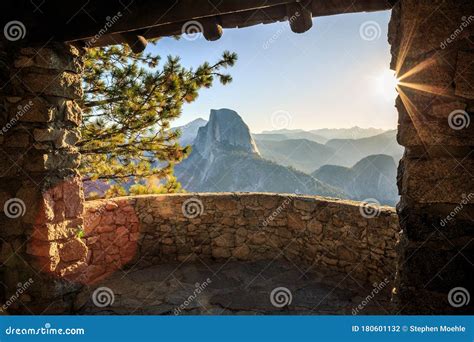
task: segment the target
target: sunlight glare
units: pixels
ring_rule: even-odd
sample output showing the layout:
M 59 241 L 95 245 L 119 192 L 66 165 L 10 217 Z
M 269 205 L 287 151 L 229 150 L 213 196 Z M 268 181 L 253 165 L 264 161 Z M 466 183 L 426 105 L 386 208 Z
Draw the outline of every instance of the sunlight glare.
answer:
M 397 93 L 397 87 L 399 80 L 395 75 L 394 71 L 387 69 L 382 72 L 375 79 L 375 85 L 377 93 L 381 95 L 386 99 L 392 101 L 396 99 Z

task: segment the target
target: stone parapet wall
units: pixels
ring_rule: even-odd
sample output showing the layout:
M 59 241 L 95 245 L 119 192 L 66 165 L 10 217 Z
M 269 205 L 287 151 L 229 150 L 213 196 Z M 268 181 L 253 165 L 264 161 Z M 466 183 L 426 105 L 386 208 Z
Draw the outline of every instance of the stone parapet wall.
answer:
M 330 199 L 320 197 L 254 193 L 148 195 L 86 202 L 84 240 L 89 249 L 87 282 L 94 282 L 127 265 L 147 266 L 164 262 L 230 259 L 246 261 L 285 259 L 292 261 L 304 272 L 312 267 L 323 266 L 339 270 L 364 281 L 379 281 L 387 277 L 393 280 L 395 269 L 395 247 L 398 237 L 398 225 L 397 216 L 393 208 L 385 207 L 365 211 L 360 202 Z

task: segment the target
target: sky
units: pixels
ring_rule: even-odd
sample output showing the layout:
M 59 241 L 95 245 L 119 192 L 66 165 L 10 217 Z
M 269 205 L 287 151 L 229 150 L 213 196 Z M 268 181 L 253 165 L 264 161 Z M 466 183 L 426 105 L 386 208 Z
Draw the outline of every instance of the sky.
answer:
M 296 34 L 290 30 L 288 22 L 260 25 L 239 29 L 225 29 L 222 38 L 213 42 L 206 41 L 203 36 L 185 37 L 181 39 L 163 38 L 155 45 L 148 44 L 147 52 L 159 53 L 163 58 L 167 55 L 180 56 L 182 64 L 187 67 L 195 67 L 205 61 L 212 63 L 218 60 L 224 50 L 238 53 L 238 60 L 235 66 L 226 70 L 233 76 L 233 82 L 223 87 L 217 80 L 210 89 L 203 89 L 195 102 L 184 105 L 182 116 L 173 122 L 172 126 L 182 125 L 200 117 L 208 120 L 210 109 L 229 108 L 237 111 L 253 132 L 286 128 L 291 129 L 346 128 L 354 126 L 396 129 L 397 116 L 394 104 L 396 93 L 392 80 L 393 72 L 389 71 L 390 47 L 387 41 L 387 29 L 391 11 L 378 12 L 351 14 L 313 18 L 313 28 L 302 34 Z

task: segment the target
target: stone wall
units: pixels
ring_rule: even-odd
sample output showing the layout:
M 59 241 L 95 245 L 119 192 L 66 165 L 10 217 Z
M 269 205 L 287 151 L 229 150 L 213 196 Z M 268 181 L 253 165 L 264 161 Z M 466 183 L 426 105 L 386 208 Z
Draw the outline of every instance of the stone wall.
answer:
M 75 275 L 85 263 L 86 245 L 76 236 L 82 225 L 83 201 L 82 184 L 76 168 L 81 160 L 75 144 L 78 140 L 81 111 L 76 101 L 82 97 L 81 80 L 82 65 L 81 50 L 67 44 L 51 43 L 40 47 L 23 48 L 10 46 L 0 46 L 0 74 L 2 85 L 0 96 L 0 208 L 0 269 L 2 284 L 0 298 L 2 304 L 18 291 L 20 284 L 31 283 L 27 293 L 16 301 L 7 309 L 12 312 L 19 311 L 27 313 L 53 313 L 66 311 L 71 305 L 69 295 L 77 286 L 65 280 Z M 73 256 L 69 253 L 73 248 L 75 252 Z
M 402 233 L 398 266 L 397 298 L 401 313 L 454 313 L 473 312 L 474 302 L 467 303 L 467 293 L 473 294 L 474 274 L 473 270 L 474 240 L 474 152 L 474 125 L 472 121 L 474 109 L 474 7 L 473 0 L 401 0 L 393 9 L 389 32 L 392 54 L 391 66 L 401 80 L 396 106 L 399 113 L 398 142 L 407 148 L 399 166 L 398 183 L 401 200 L 398 206 L 398 211 Z M 457 305 L 454 293 L 461 288 L 463 292 L 458 293 L 461 304 Z
M 87 282 L 92 283 L 105 277 L 118 269 L 132 264 L 140 267 L 171 261 L 187 262 L 201 260 L 235 259 L 244 261 L 271 260 L 285 258 L 295 263 L 303 272 L 311 267 L 323 266 L 339 270 L 361 280 L 374 282 L 385 278 L 394 279 L 396 251 L 394 247 L 398 237 L 398 225 L 396 211 L 390 207 L 370 208 L 362 206 L 360 202 L 327 199 L 320 197 L 268 194 L 229 193 L 209 194 L 200 194 L 152 195 L 121 198 L 86 202 L 84 240 L 89 249 Z

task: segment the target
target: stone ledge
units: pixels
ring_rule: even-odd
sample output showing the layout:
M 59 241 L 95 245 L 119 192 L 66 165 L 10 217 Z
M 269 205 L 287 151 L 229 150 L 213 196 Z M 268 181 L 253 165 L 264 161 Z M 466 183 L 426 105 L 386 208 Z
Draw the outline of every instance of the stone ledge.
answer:
M 186 193 L 164 194 L 127 196 L 118 197 L 108 200 L 102 199 L 85 201 L 85 208 L 93 208 L 101 204 L 109 202 L 114 203 L 121 203 L 126 202 L 133 204 L 144 199 L 152 199 L 159 202 L 164 201 L 168 198 L 189 198 L 189 197 L 225 199 L 239 199 L 247 197 L 252 198 L 259 196 L 273 198 L 293 198 L 308 202 L 329 203 L 348 206 L 359 207 L 361 203 L 360 201 L 351 200 L 320 196 L 304 195 L 296 195 L 292 193 L 288 194 L 282 193 L 254 192 L 217 192 L 195 193 L 190 192 Z M 395 213 L 395 208 L 388 206 L 380 206 L 382 214 L 387 213 Z

